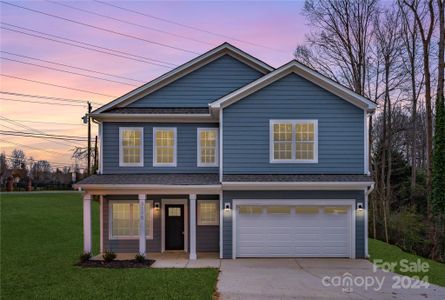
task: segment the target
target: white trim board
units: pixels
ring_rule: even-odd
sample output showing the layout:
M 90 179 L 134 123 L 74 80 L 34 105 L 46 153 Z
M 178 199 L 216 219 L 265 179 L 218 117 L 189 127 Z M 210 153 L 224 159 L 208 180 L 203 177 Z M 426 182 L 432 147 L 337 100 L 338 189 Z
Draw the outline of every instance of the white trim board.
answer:
M 350 228 L 350 237 L 349 241 L 350 245 L 350 258 L 356 258 L 356 229 L 355 231 L 356 224 L 355 207 L 356 199 L 233 199 L 232 202 L 232 259 L 236 259 L 237 255 L 236 251 L 237 247 L 237 225 L 236 221 L 237 215 L 237 206 L 242 205 L 301 205 L 322 206 L 337 205 L 350 207 L 349 212 L 350 216 L 349 220 Z
M 326 77 L 295 60 L 293 60 L 270 73 L 219 99 L 209 104 L 211 109 L 218 109 L 226 107 L 259 90 L 284 77 L 292 73 L 294 73 L 329 91 L 356 106 L 369 112 L 373 112 L 377 108 L 377 104 L 362 96 L 354 92 L 340 84 Z
M 373 182 L 222 182 L 222 190 L 249 190 L 253 189 L 258 190 L 360 190 L 373 184 Z
M 159 89 L 184 76 L 202 67 L 224 55 L 229 55 L 239 60 L 256 69 L 264 74 L 271 72 L 273 68 L 260 60 L 244 52 L 228 43 L 224 43 L 176 68 L 153 80 L 139 87 L 101 107 L 94 111 L 93 114 L 99 114 L 113 107 L 123 107 Z
M 188 199 L 161 199 L 161 252 L 165 252 L 165 215 L 166 217 L 165 210 L 165 205 L 174 204 L 184 205 L 184 252 L 188 253 L 188 249 L 189 227 L 189 220 Z

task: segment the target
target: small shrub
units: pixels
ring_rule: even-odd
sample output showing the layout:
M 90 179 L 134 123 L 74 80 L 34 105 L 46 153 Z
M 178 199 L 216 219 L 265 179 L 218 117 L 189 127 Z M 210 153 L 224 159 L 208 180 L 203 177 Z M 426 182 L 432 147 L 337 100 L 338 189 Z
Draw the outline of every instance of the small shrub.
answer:
M 141 254 L 136 254 L 135 259 L 137 262 L 143 263 L 145 260 L 145 256 Z
M 90 252 L 85 252 L 87 253 L 83 253 L 79 256 L 80 262 L 85 262 L 91 259 L 92 256 Z
M 109 250 L 105 251 L 103 255 L 102 255 L 105 262 L 110 262 L 114 260 L 115 258 L 116 260 L 116 255 L 113 251 Z

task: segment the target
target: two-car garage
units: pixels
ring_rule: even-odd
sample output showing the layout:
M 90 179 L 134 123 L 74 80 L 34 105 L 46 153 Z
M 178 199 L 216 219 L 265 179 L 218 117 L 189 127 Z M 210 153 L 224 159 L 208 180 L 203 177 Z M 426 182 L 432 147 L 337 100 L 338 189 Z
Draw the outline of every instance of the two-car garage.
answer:
M 355 258 L 355 212 L 355 200 L 349 200 L 237 200 L 233 200 L 233 208 L 233 257 L 350 257 Z

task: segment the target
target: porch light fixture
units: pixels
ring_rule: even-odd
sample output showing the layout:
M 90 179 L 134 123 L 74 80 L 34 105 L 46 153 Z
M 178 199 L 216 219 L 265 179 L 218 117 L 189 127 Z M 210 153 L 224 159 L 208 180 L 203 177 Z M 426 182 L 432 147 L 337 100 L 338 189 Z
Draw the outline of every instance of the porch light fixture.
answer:
M 363 211 L 364 207 L 363 209 L 363 203 L 359 202 L 358 204 L 357 202 L 357 210 L 359 211 Z
M 159 202 L 155 202 L 157 203 L 154 203 L 154 206 L 155 210 L 159 210 L 160 206 Z
M 231 204 L 228 202 L 227 201 L 224 205 L 224 210 L 226 211 L 230 211 L 231 207 Z

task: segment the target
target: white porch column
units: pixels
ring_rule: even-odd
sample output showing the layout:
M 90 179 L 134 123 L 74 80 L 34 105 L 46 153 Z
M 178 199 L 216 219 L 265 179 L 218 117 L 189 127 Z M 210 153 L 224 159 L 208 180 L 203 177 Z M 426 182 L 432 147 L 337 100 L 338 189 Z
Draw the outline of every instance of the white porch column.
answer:
M 91 234 L 92 236 L 91 225 L 91 195 L 86 193 L 83 197 L 83 219 L 84 241 L 84 253 L 91 253 L 92 245 L 92 239 Z
M 190 205 L 190 253 L 189 257 L 192 261 L 197 259 L 196 250 L 196 194 L 191 194 L 189 195 Z
M 139 254 L 144 255 L 145 257 L 146 249 L 146 243 L 145 216 L 146 216 L 145 211 L 145 207 L 146 195 L 144 194 L 139 194 L 138 199 L 139 197 L 139 208 L 140 214 L 139 235 Z

